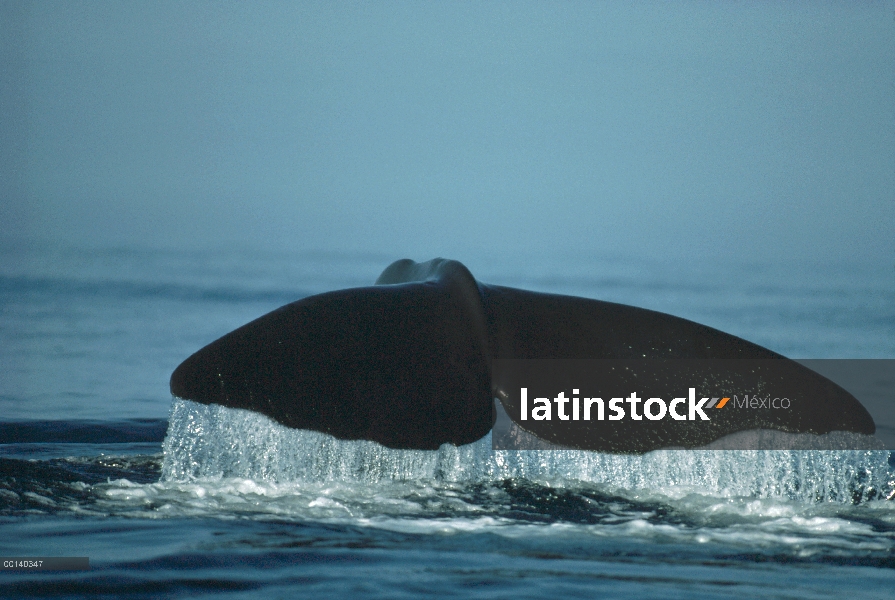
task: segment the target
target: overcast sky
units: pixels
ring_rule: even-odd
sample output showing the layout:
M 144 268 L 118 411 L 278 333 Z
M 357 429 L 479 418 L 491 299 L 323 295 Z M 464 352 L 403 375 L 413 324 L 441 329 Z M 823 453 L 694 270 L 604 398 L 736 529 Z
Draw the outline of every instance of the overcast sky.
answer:
M 409 2 L 4 2 L 0 11 L 0 136 L 0 238 L 18 243 L 41 239 L 90 244 L 243 244 L 305 249 L 373 251 L 416 258 L 526 248 L 548 252 L 617 251 L 654 256 L 868 260 L 890 265 L 895 257 L 895 3 Z

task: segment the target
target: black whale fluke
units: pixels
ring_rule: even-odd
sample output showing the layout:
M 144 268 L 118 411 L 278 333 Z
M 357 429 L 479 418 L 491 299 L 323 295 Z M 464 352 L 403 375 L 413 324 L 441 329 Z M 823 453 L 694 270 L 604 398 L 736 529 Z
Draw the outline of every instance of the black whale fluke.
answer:
M 824 409 L 808 415 L 781 416 L 771 427 L 792 432 L 826 433 L 835 430 L 873 434 L 873 421 L 859 402 L 842 389 L 795 362 L 745 340 L 687 320 L 649 310 L 595 300 L 533 292 L 478 283 L 462 263 L 441 259 L 418 263 L 405 259 L 389 265 L 373 286 L 328 292 L 293 302 L 240 327 L 190 356 L 171 374 L 171 393 L 178 398 L 259 412 L 288 427 L 321 431 L 345 440 L 368 439 L 392 448 L 436 449 L 445 443 L 459 445 L 474 442 L 487 434 L 492 426 L 492 397 L 507 398 L 513 378 L 509 373 L 492 373 L 492 359 L 690 359 L 779 359 L 791 367 L 791 378 L 808 382 L 824 396 Z M 645 439 L 616 439 L 606 447 L 588 446 L 618 452 L 643 452 L 670 445 L 693 447 L 706 439 L 690 440 L 682 423 L 672 421 L 655 426 L 666 430 Z M 769 425 L 753 418 L 755 411 L 740 411 L 744 415 L 724 430 L 706 433 L 717 438 L 731 432 Z

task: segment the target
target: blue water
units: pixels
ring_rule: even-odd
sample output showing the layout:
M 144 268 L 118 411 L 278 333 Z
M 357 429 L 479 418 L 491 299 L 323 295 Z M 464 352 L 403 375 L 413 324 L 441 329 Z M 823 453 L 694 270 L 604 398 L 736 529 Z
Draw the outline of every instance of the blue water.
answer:
M 657 452 L 638 458 L 579 452 L 494 452 L 489 441 L 431 452 L 388 450 L 367 442 L 340 442 L 323 435 L 285 429 L 255 414 L 172 400 L 166 387 L 171 372 L 185 357 L 226 332 L 286 302 L 327 290 L 370 284 L 395 255 L 273 252 L 242 248 L 198 250 L 137 248 L 95 249 L 48 247 L 0 247 L 0 556 L 89 556 L 92 569 L 86 572 L 0 573 L 0 597 L 422 597 L 678 597 L 888 598 L 895 587 L 895 502 L 884 499 L 895 489 L 895 458 L 887 452 Z M 484 282 L 611 300 L 664 311 L 708 324 L 797 358 L 895 358 L 895 278 L 890 266 L 726 263 L 679 264 L 622 257 L 532 256 L 458 257 Z

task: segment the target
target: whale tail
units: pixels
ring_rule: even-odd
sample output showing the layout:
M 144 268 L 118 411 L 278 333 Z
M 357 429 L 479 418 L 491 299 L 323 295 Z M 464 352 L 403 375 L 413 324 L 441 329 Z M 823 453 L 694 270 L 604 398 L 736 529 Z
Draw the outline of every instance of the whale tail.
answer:
M 462 263 L 441 259 L 418 263 L 404 259 L 387 267 L 374 286 L 329 292 L 290 303 L 218 339 L 189 357 L 171 374 L 171 394 L 185 399 L 256 411 L 292 428 L 319 430 L 341 439 L 368 439 L 393 448 L 436 449 L 444 443 L 463 445 L 486 436 L 493 424 L 492 397 L 499 397 L 514 420 L 519 412 L 509 399 L 520 380 L 507 362 L 522 359 L 638 360 L 645 366 L 656 360 L 695 359 L 696 371 L 640 368 L 654 393 L 676 393 L 695 377 L 705 379 L 718 369 L 703 360 L 737 363 L 738 385 L 750 390 L 767 383 L 764 374 L 749 370 L 748 360 L 773 361 L 775 372 L 794 389 L 810 390 L 814 399 L 805 411 L 781 411 L 769 420 L 755 411 L 730 411 L 725 427 L 703 427 L 699 433 L 675 420 L 658 421 L 647 436 L 614 427 L 593 427 L 579 446 L 616 452 L 643 452 L 666 446 L 695 447 L 731 432 L 766 427 L 793 432 L 824 433 L 835 430 L 873 434 L 874 424 L 866 410 L 847 392 L 813 372 L 765 348 L 692 321 L 641 308 L 588 299 L 526 291 L 478 283 Z M 544 439 L 558 439 L 560 422 L 519 423 Z

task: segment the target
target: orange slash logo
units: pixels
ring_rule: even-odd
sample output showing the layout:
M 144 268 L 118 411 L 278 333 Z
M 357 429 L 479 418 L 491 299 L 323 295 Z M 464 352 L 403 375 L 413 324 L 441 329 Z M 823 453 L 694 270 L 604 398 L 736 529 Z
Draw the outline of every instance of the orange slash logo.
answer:
M 720 399 L 720 403 L 718 398 L 712 398 L 710 402 L 705 408 L 715 408 L 720 409 L 724 407 L 730 399 L 729 397 L 725 397 Z

